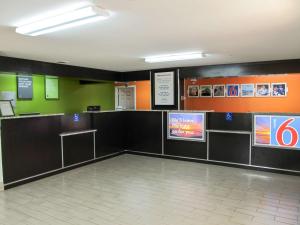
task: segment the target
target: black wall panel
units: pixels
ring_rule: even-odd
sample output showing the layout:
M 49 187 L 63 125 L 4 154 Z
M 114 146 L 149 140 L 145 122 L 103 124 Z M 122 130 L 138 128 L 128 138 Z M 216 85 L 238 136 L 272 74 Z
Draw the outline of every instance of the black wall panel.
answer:
M 203 159 L 207 159 L 207 143 L 205 142 L 188 141 L 178 140 L 168 140 L 167 137 L 167 112 L 164 112 L 164 153 L 168 155 L 180 156 L 187 157 Z
M 166 155 L 170 155 L 186 157 L 205 159 L 207 158 L 207 143 L 205 142 L 186 141 L 170 140 L 166 140 L 165 143 L 164 150 L 165 148 L 165 153 Z
M 59 76 L 70 77 L 75 77 L 88 79 L 99 80 L 117 81 L 122 80 L 122 73 L 118 72 L 90 68 L 74 66 L 45 62 L 25 59 L 16 58 L 0 56 L 0 64 L 1 72 L 25 73 L 34 74 L 42 74 Z
M 94 158 L 94 140 L 93 133 L 82 133 L 84 134 L 72 135 L 63 137 L 63 142 L 64 162 L 64 166 L 69 166 L 73 164 L 79 163 L 90 160 Z
M 123 127 L 124 120 L 124 116 L 123 112 L 104 112 L 102 113 L 98 113 L 92 114 L 93 120 L 93 129 L 97 129 L 96 136 L 96 157 L 99 157 L 118 152 L 124 150 L 124 133 L 125 131 Z
M 221 133 L 213 132 L 209 132 L 209 159 L 211 160 L 215 160 L 219 161 L 239 163 L 244 164 L 248 164 L 249 162 L 250 140 L 250 135 L 246 134 Z
M 222 113 L 210 112 L 211 113 L 207 113 L 208 120 L 207 129 L 214 130 L 235 130 L 248 131 L 252 131 L 252 114 L 250 113 L 233 113 L 232 116 L 232 121 L 227 121 L 226 118 L 226 113 Z
M 152 112 L 148 111 L 129 111 L 127 112 L 123 112 L 125 117 L 124 116 L 125 141 L 126 139 L 125 145 L 125 149 L 127 150 L 140 151 L 144 152 L 162 154 L 162 112 L 158 111 L 157 112 L 153 111 Z
M 232 64 L 214 65 L 202 66 L 186 67 L 180 68 L 181 73 L 180 74 L 180 78 L 199 78 L 222 77 L 238 76 L 253 75 L 260 75 L 273 74 L 294 73 L 298 73 L 300 70 L 300 59 L 292 59 L 290 60 L 286 60 L 268 61 L 258 62 L 240 63 Z
M 140 71 L 124 72 L 122 74 L 122 81 L 126 82 L 131 81 L 137 81 L 146 80 L 150 80 L 150 70 L 144 70 Z
M 252 164 L 254 165 L 268 167 L 269 167 L 292 170 L 296 170 L 300 171 L 300 151 L 296 150 L 284 149 L 275 148 L 257 147 L 252 147 Z
M 61 116 L 50 116 L 48 117 L 25 118 L 17 119 L 9 119 L 1 121 L 2 158 L 3 164 L 3 168 L 4 184 L 53 170 L 61 168 L 62 163 L 61 158 L 60 129 Z

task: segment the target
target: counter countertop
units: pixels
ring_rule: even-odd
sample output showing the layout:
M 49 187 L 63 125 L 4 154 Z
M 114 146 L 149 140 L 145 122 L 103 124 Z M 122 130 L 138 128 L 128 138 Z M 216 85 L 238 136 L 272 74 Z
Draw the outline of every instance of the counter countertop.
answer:
M 61 116 L 66 114 L 63 113 L 59 113 L 55 114 L 46 114 L 32 115 L 20 116 L 4 117 L 0 117 L 0 120 L 15 119 L 30 118 L 46 117 L 53 116 Z
M 116 112 L 214 112 L 214 110 L 112 110 L 110 111 L 96 111 L 92 112 L 84 111 L 84 113 L 92 113 L 96 114 L 99 113 Z
M 94 114 L 103 113 L 122 112 L 192 112 L 214 112 L 214 110 L 109 110 L 105 111 L 99 111 L 91 112 L 85 111 L 82 113 L 89 113 Z M 61 116 L 66 114 L 64 113 L 58 113 L 54 114 L 48 114 L 30 115 L 19 116 L 5 117 L 0 117 L 0 120 L 14 119 L 31 118 L 45 117 L 52 116 Z
M 59 136 L 63 137 L 66 136 L 78 135 L 79 134 L 92 133 L 97 132 L 97 129 L 89 129 L 89 130 L 73 131 L 60 133 Z

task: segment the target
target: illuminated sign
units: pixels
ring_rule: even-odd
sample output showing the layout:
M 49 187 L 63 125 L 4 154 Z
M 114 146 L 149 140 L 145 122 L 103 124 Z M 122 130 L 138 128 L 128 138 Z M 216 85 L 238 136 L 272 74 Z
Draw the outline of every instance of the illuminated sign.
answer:
M 228 112 L 227 114 L 226 112 L 225 119 L 226 121 L 231 122 L 233 121 L 233 113 Z
M 296 149 L 300 149 L 299 134 L 300 136 L 300 116 L 286 116 L 264 115 L 254 115 L 254 145 L 272 147 L 279 147 Z
M 168 139 L 176 139 L 192 141 L 205 141 L 205 113 L 200 113 L 196 112 L 190 113 L 169 112 L 168 115 Z
M 75 122 L 79 122 L 80 120 L 80 115 L 78 114 L 74 114 L 73 117 L 73 121 Z

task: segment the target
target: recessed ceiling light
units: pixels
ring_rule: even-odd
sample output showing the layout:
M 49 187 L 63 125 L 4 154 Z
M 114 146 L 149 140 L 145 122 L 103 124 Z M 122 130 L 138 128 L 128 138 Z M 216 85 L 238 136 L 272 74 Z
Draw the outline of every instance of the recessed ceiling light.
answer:
M 190 53 L 180 53 L 176 54 L 162 55 L 147 57 L 145 58 L 145 62 L 150 63 L 164 62 L 173 61 L 185 60 L 198 59 L 205 57 L 206 56 L 202 53 L 198 52 L 194 52 Z
M 110 14 L 107 10 L 98 7 L 92 6 L 89 6 L 77 9 L 61 14 L 41 20 L 22 26 L 16 28 L 16 32 L 25 35 L 36 36 L 57 31 L 94 22 L 108 18 Z

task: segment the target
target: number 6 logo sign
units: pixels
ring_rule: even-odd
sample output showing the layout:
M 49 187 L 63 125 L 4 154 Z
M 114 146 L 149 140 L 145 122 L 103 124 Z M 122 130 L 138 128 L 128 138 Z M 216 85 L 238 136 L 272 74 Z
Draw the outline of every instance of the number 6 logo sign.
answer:
M 300 149 L 299 135 L 300 129 L 300 116 L 286 116 L 264 115 L 254 115 L 254 145 L 264 146 L 269 147 L 279 147 L 295 149 Z
M 299 139 L 299 136 L 297 130 L 291 126 L 289 126 L 291 123 L 295 121 L 295 119 L 293 118 L 291 118 L 282 123 L 279 127 L 276 134 L 276 139 L 278 143 L 280 146 L 291 147 L 295 147 Z M 290 140 L 288 143 L 284 138 L 284 136 L 285 132 L 291 133 L 290 134 Z

